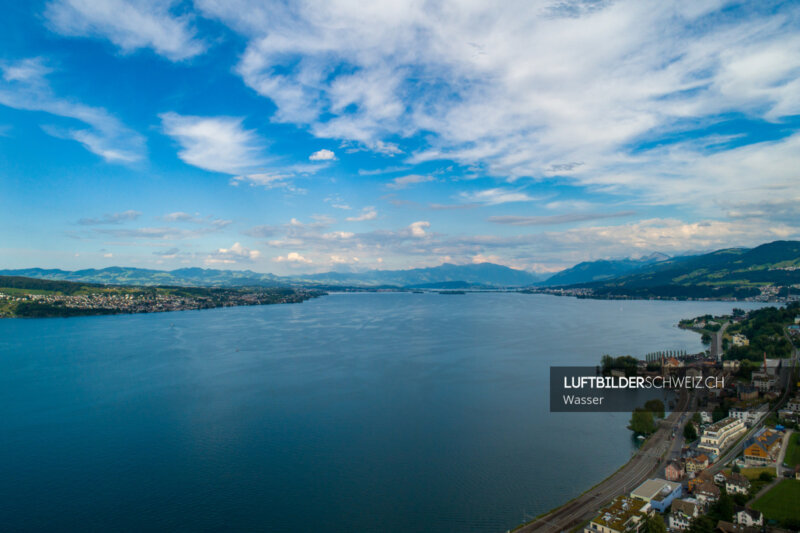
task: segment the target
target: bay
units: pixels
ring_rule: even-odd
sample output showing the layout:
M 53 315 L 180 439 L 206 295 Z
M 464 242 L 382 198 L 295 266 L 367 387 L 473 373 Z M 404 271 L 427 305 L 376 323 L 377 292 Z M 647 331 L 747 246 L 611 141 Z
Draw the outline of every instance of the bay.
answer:
M 635 445 L 626 427 L 629 414 L 560 414 L 548 412 L 548 370 L 551 365 L 596 365 L 603 353 L 640 355 L 660 349 L 701 350 L 699 335 L 676 328 L 679 319 L 707 313 L 729 313 L 733 307 L 753 308 L 755 304 L 718 302 L 604 301 L 509 293 L 470 293 L 463 295 L 366 293 L 335 294 L 298 304 L 139 315 L 0 321 L 0 523 L 9 531 L 81 530 L 86 531 L 361 531 L 498 532 L 571 499 L 614 471 L 629 458 Z

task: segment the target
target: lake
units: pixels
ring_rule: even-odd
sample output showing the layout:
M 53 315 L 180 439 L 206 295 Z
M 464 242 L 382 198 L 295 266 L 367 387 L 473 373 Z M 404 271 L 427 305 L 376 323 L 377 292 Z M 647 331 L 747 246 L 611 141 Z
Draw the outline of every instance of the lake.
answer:
M 365 293 L 334 294 L 302 303 L 155 314 L 28 320 L 0 320 L 0 523 L 5 531 L 83 530 L 288 531 L 502 532 L 575 496 L 613 472 L 630 457 L 634 444 L 626 427 L 629 414 L 551 414 L 548 410 L 548 381 L 550 365 L 595 365 L 604 353 L 640 355 L 661 349 L 701 350 L 699 335 L 676 328 L 678 319 L 754 305 L 723 302 L 604 301 L 509 293 L 470 293 L 463 295 Z

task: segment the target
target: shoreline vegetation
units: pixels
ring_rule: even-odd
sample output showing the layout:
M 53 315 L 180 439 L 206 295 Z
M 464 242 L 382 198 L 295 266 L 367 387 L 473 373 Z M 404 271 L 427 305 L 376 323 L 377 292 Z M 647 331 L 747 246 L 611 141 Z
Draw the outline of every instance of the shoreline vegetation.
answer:
M 45 318 L 165 312 L 239 306 L 297 303 L 326 294 L 323 290 L 295 288 L 221 288 L 150 286 L 111 286 L 6 276 L 0 276 L 0 318 Z

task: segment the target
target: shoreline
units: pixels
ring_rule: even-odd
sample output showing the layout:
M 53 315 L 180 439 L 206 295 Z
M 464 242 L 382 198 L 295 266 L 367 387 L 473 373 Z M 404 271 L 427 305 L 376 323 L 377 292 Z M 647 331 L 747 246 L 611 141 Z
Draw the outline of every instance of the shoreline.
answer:
M 660 467 L 663 457 L 670 449 L 668 436 L 689 401 L 689 395 L 681 399 L 682 408 L 678 407 L 659 423 L 659 427 L 628 460 L 608 476 L 572 499 L 528 521 L 518 525 L 507 532 L 526 533 L 569 530 L 596 511 L 590 504 L 596 507 L 601 506 L 614 498 L 619 491 L 618 485 L 625 487 L 638 485 Z

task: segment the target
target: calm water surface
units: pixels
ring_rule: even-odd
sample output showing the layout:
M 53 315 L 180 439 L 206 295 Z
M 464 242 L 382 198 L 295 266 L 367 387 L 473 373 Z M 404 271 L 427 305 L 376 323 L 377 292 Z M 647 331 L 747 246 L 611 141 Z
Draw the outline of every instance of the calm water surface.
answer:
M 300 304 L 107 317 L 0 321 L 0 530 L 140 531 L 147 529 L 206 531 L 360 531 L 501 532 L 576 495 L 617 469 L 633 451 L 625 414 L 552 414 L 548 412 L 548 367 L 553 364 L 596 364 L 603 353 L 640 355 L 659 349 L 700 350 L 699 336 L 674 327 L 680 318 L 730 311 L 734 304 L 717 302 L 614 302 L 515 294 L 371 294 L 336 294 Z

